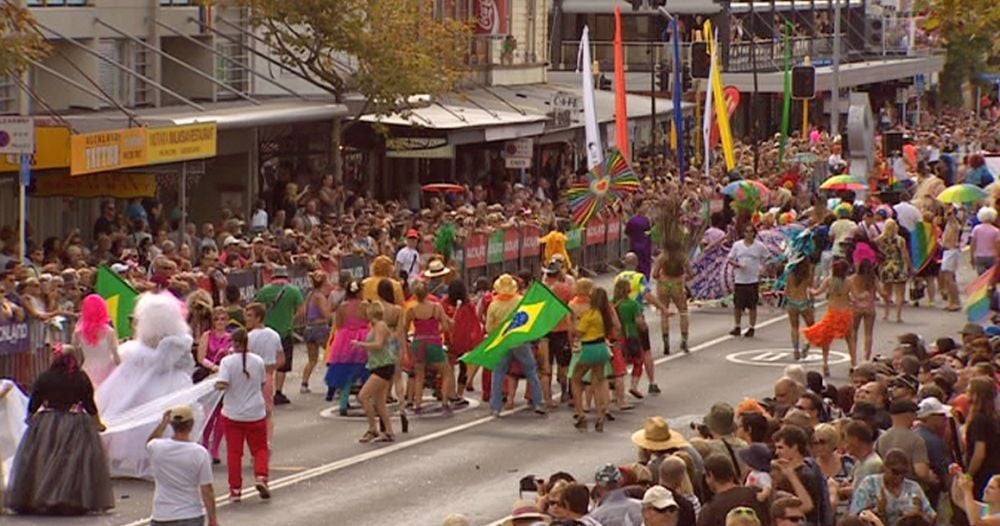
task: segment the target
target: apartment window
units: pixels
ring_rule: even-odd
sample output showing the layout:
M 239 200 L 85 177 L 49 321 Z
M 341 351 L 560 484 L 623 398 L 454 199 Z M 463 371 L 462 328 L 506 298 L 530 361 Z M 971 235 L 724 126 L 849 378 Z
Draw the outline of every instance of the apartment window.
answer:
M 29 7 L 53 7 L 76 6 L 83 6 L 87 5 L 87 0 L 28 0 L 27 5 Z
M 248 60 L 246 49 L 244 43 L 220 39 L 217 43 L 217 51 L 234 60 L 225 60 L 220 56 L 216 56 L 215 69 L 215 75 L 217 79 L 236 90 L 246 94 L 249 90 L 247 70 L 236 63 L 247 64 Z M 235 96 L 232 92 L 225 90 L 218 91 L 218 96 L 226 98 Z
M 106 61 L 102 60 L 98 64 L 98 70 L 97 81 L 104 93 L 121 103 L 128 103 L 129 76 L 119 68 Z M 125 60 L 126 54 L 126 48 L 124 39 L 101 39 L 98 43 L 98 51 L 100 55 L 112 62 L 128 67 Z M 105 106 L 111 105 L 105 101 L 101 101 Z
M 160 0 L 160 6 L 189 6 L 194 5 L 194 0 Z
M 10 114 L 18 112 L 18 88 L 11 77 L 7 75 L 0 75 L 0 114 Z
M 149 60 L 150 52 L 144 47 L 136 43 L 130 43 L 132 48 L 131 63 L 127 65 L 137 73 L 148 78 L 152 78 L 152 69 Z M 153 104 L 152 91 L 149 84 L 137 77 L 129 76 L 132 98 L 130 102 L 130 106 L 143 106 Z

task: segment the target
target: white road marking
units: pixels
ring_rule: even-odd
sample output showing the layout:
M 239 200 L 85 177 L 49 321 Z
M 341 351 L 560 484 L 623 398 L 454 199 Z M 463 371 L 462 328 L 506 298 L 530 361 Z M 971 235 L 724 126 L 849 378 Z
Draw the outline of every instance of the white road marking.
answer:
M 269 487 L 272 491 L 348 468 L 366 461 L 372 460 L 477 427 L 493 421 L 495 417 L 487 416 L 472 421 L 422 436 L 321 465 L 307 470 L 271 481 Z M 731 335 L 724 335 L 692 347 L 689 354 L 677 353 L 662 357 L 654 361 L 654 365 L 660 365 L 715 346 L 737 338 Z M 755 328 L 764 328 L 787 319 L 787 313 L 759 323 Z M 251 487 L 243 490 L 242 495 L 243 501 L 258 496 L 258 492 Z M 216 498 L 217 508 L 224 507 L 230 504 L 227 491 L 225 495 Z M 121 526 L 144 526 L 149 524 L 151 517 L 147 517 Z M 512 410 L 502 412 L 501 417 L 520 412 L 528 408 L 528 406 L 520 406 Z M 501 526 L 503 521 L 498 521 L 487 526 Z

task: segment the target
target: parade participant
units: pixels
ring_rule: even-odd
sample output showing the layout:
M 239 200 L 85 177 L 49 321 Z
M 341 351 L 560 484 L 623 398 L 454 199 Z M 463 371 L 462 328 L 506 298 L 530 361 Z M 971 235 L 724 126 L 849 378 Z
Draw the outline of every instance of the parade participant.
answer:
M 146 447 L 150 454 L 155 490 L 150 526 L 203 526 L 207 517 L 208 526 L 218 526 L 213 485 L 212 460 L 204 447 L 190 441 L 195 422 L 195 414 L 190 406 L 178 406 L 165 412 L 160 423 L 147 440 Z M 172 438 L 162 438 L 168 426 L 172 429 Z
M 229 498 L 231 502 L 240 502 L 242 495 L 242 479 L 244 443 L 249 447 L 253 461 L 253 469 L 255 477 L 255 488 L 262 499 L 270 499 L 268 484 L 270 450 L 268 437 L 267 410 L 265 403 L 265 362 L 261 357 L 249 351 L 248 337 L 245 331 L 237 330 L 232 336 L 234 352 L 223 358 L 215 385 L 217 389 L 224 392 L 222 408 L 226 437 Z
M 383 304 L 379 302 L 369 302 L 366 308 L 366 314 L 371 326 L 366 340 L 353 340 L 350 345 L 361 347 L 367 351 L 366 367 L 370 374 L 358 394 L 358 398 L 364 409 L 368 423 L 368 429 L 358 442 L 364 443 L 373 442 L 393 442 L 395 437 L 386 405 L 386 401 L 392 384 L 399 353 L 398 335 L 391 330 L 384 319 L 385 313 Z M 376 416 L 380 423 L 377 427 Z M 381 426 L 382 433 L 378 434 Z
M 362 298 L 367 301 L 379 301 L 379 296 L 378 289 L 382 280 L 389 279 L 393 289 L 393 302 L 397 305 L 403 305 L 405 302 L 405 297 L 403 293 L 402 285 L 392 277 L 393 271 L 393 261 L 388 257 L 383 255 L 377 257 L 372 261 L 371 268 L 371 275 L 365 278 L 362 282 Z M 400 252 L 407 250 L 404 247 Z
M 305 299 L 305 318 L 306 326 L 303 334 L 307 352 L 307 362 L 303 368 L 300 389 L 300 394 L 307 394 L 311 392 L 309 381 L 319 358 L 319 348 L 325 346 L 329 339 L 331 322 L 333 314 L 328 298 L 329 294 L 328 275 L 323 270 L 316 270 L 310 273 L 312 287 Z
M 814 278 L 813 274 L 815 267 L 811 261 L 804 260 L 797 263 L 794 269 L 789 273 L 784 290 L 784 302 L 789 322 L 793 347 L 793 356 L 796 361 L 807 356 L 809 351 L 809 341 L 800 352 L 800 319 L 807 327 L 815 324 L 815 301 L 811 293 L 811 288 Z
M 422 276 L 429 295 L 434 301 L 439 301 L 446 297 L 449 284 L 452 278 L 452 270 L 444 264 L 443 260 L 439 258 L 433 258 L 428 262 L 427 269 L 420 275 Z
M 447 299 L 443 304 L 447 315 L 454 320 L 451 332 L 448 339 L 448 352 L 449 362 L 453 368 L 457 362 L 460 372 L 457 383 L 456 394 L 460 397 L 463 390 L 472 391 L 473 378 L 479 367 L 459 361 L 462 356 L 471 351 L 482 342 L 485 337 L 485 331 L 476 310 L 475 306 L 469 299 L 468 293 L 464 281 L 456 280 L 449 285 Z
M 850 306 L 850 291 L 846 282 L 848 266 L 847 262 L 843 260 L 838 260 L 833 263 L 832 275 L 824 280 L 818 288 L 811 290 L 811 294 L 818 296 L 822 294 L 828 294 L 829 305 L 823 319 L 817 323 L 804 329 L 803 334 L 810 343 L 821 348 L 823 353 L 823 373 L 825 377 L 830 377 L 829 360 L 830 346 L 833 340 L 842 338 L 846 340 L 849 354 L 853 356 L 855 352 L 852 341 L 853 327 L 853 313 Z
M 568 237 L 564 233 L 566 229 L 565 225 L 559 223 L 555 223 L 550 226 L 550 232 L 540 238 L 539 242 L 544 245 L 543 257 L 545 261 L 551 261 L 558 255 L 563 263 L 567 272 L 572 272 L 573 268 L 571 260 L 567 248 Z
M 92 385 L 88 377 L 80 368 L 83 357 L 80 351 L 65 345 L 53 354 L 50 368 L 35 380 L 28 409 L 29 424 L 14 459 L 6 505 L 19 514 L 76 515 L 113 509 L 115 505 L 107 459 L 98 434 L 103 428 L 99 418 Z
M 247 324 L 248 351 L 262 358 L 265 367 L 264 384 L 264 390 L 267 424 L 268 440 L 273 434 L 273 416 L 275 380 L 275 374 L 284 358 L 281 339 L 277 332 L 264 324 L 266 308 L 259 303 L 252 303 L 245 308 L 245 317 Z
M 290 282 L 287 266 L 277 266 L 272 271 L 271 282 L 260 290 L 253 301 L 263 304 L 266 308 L 266 314 L 264 320 L 265 325 L 276 331 L 281 338 L 284 360 L 279 363 L 275 376 L 274 387 L 274 405 L 289 404 L 290 400 L 282 392 L 284 384 L 286 373 L 292 370 L 294 349 L 293 328 L 296 317 L 300 316 L 305 303 L 301 290 Z
M 28 396 L 18 388 L 15 382 L 5 379 L 0 379 L 0 515 L 2 513 L 4 498 L 4 490 L 7 484 L 7 478 L 10 474 L 11 465 L 22 437 L 27 427 L 25 416 L 29 402 Z
M 628 281 L 620 280 L 615 282 L 613 301 L 617 316 L 622 327 L 620 344 L 624 349 L 624 359 L 633 365 L 631 378 L 630 393 L 637 398 L 643 398 L 638 389 L 638 385 L 643 365 L 647 365 L 647 372 L 652 366 L 652 360 L 649 352 L 643 349 L 640 336 L 641 328 L 647 326 L 641 308 L 638 302 L 630 297 L 631 285 Z M 624 384 L 624 379 L 619 379 L 619 383 Z M 616 391 L 620 388 L 616 384 Z M 643 363 L 648 360 L 648 364 Z
M 629 283 L 628 297 L 636 302 L 641 315 L 643 307 L 647 302 L 655 307 L 661 314 L 661 320 L 662 336 L 664 344 L 664 353 L 669 355 L 669 315 L 668 310 L 670 303 L 664 303 L 649 290 L 649 279 L 646 275 L 638 271 L 639 257 L 633 252 L 628 252 L 623 259 L 624 269 L 615 277 L 614 282 L 624 281 Z M 643 323 L 637 326 L 637 342 L 639 346 L 635 349 L 639 354 L 633 358 L 632 394 L 641 400 L 642 396 L 637 387 L 637 383 L 645 368 L 650 387 L 650 393 L 654 393 L 660 389 L 656 385 L 649 331 L 647 324 Z M 686 336 L 682 345 L 682 349 L 686 349 Z M 681 312 L 686 312 L 686 300 L 685 307 Z
M 105 299 L 95 294 L 91 294 L 84 298 L 81 307 L 80 318 L 76 325 L 73 338 L 73 346 L 83 351 L 84 361 L 81 368 L 89 377 L 96 389 L 114 370 L 121 361 L 118 350 L 119 343 L 116 331 L 112 325 Z
M 688 353 L 689 315 L 687 299 L 686 280 L 691 271 L 687 266 L 685 255 L 674 252 L 663 251 L 657 258 L 653 272 L 654 278 L 657 282 L 657 296 L 661 314 L 661 330 L 665 356 L 670 354 L 670 325 L 668 311 L 671 304 L 677 308 L 679 316 L 679 325 L 681 333 L 681 341 L 680 348 L 684 353 Z M 650 383 L 655 384 L 651 377 Z
M 231 335 L 228 331 L 229 316 L 227 310 L 223 307 L 214 307 L 212 314 L 213 328 L 204 332 L 199 338 L 197 350 L 197 364 L 194 378 L 196 382 L 202 380 L 211 374 L 217 373 L 219 368 L 218 364 L 232 349 Z M 211 416 L 205 428 L 202 444 L 211 452 L 213 463 L 219 463 L 219 453 L 224 432 L 220 410 L 218 406 Z
M 414 329 L 412 342 L 409 346 L 414 365 L 415 373 L 413 400 L 414 414 L 422 414 L 423 393 L 427 367 L 433 367 L 442 379 L 442 409 L 446 415 L 451 415 L 452 411 L 450 403 L 454 393 L 454 373 L 449 365 L 443 346 L 442 331 L 450 331 L 451 323 L 440 304 L 428 300 L 429 291 L 425 283 L 419 282 L 414 285 L 412 290 L 416 303 L 405 312 L 401 331 L 406 331 L 412 325 Z
M 587 422 L 583 407 L 583 378 L 589 371 L 597 407 L 597 418 L 595 422 L 595 431 L 603 432 L 608 405 L 609 394 L 605 370 L 612 356 L 608 343 L 609 339 L 621 331 L 616 318 L 608 301 L 607 294 L 602 288 L 597 287 L 591 292 L 589 308 L 577 317 L 576 334 L 580 342 L 580 350 L 576 352 L 570 368 L 571 382 L 575 406 L 574 425 L 579 430 L 587 430 Z
M 637 264 L 636 269 L 644 275 L 647 280 L 651 278 L 652 262 L 652 240 L 650 235 L 653 225 L 647 216 L 648 206 L 646 201 L 639 201 L 636 206 L 636 212 L 628 221 L 625 226 L 625 233 L 628 237 L 630 242 L 629 246 L 631 251 L 637 258 Z
M 403 358 L 402 346 L 401 342 L 405 335 L 400 334 L 403 315 L 403 308 L 395 303 L 395 286 L 399 283 L 389 278 L 383 278 L 379 283 L 377 291 L 378 295 L 377 302 L 381 303 L 383 310 L 383 320 L 395 337 L 396 353 L 397 361 L 393 376 L 392 383 L 395 388 L 395 398 L 391 401 L 399 403 L 399 410 L 403 433 L 408 432 L 408 425 L 405 410 L 405 384 L 402 380 L 402 369 L 399 365 Z
M 327 388 L 326 401 L 332 401 L 336 391 L 339 391 L 339 412 L 342 417 L 347 415 L 351 390 L 354 383 L 364 375 L 367 356 L 364 350 L 351 344 L 352 341 L 365 341 L 370 328 L 370 324 L 365 313 L 364 303 L 361 299 L 361 284 L 353 279 L 347 286 L 344 301 L 337 307 L 334 318 L 334 335 L 327 354 L 327 371 L 325 377 Z
M 572 356 L 572 349 L 569 331 L 573 323 L 572 314 L 567 314 L 553 330 L 541 341 L 540 345 L 547 346 L 547 353 L 550 363 L 548 368 L 556 367 L 556 375 L 561 394 L 560 403 L 564 403 L 571 400 L 570 386 L 566 376 Z M 551 261 L 542 269 L 543 275 L 543 284 L 549 287 L 557 297 L 568 304 L 573 297 L 573 279 L 566 274 L 561 263 L 557 261 Z M 548 382 L 551 383 L 551 373 Z
M 769 253 L 762 243 L 756 240 L 757 231 L 754 226 L 749 224 L 744 227 L 744 237 L 742 242 L 735 242 L 728 255 L 729 264 L 734 268 L 734 281 L 735 285 L 734 300 L 734 317 L 735 325 L 730 335 L 737 336 L 741 335 L 741 323 L 743 310 L 749 310 L 749 327 L 743 336 L 749 338 L 754 336 L 757 317 L 757 307 L 759 300 L 759 284 L 762 267 L 769 257 Z
M 545 401 L 538 373 L 538 365 L 529 344 L 523 344 L 510 349 L 493 370 L 491 387 L 490 404 L 494 417 L 499 417 L 503 405 L 502 390 L 505 379 L 513 361 L 519 362 L 529 387 L 532 405 L 536 414 L 546 415 Z M 516 279 L 508 274 L 503 274 L 493 283 L 495 295 L 487 310 L 486 323 L 486 330 L 488 334 L 500 328 L 507 318 L 518 306 L 522 298 L 518 291 L 519 287 Z M 508 400 L 512 402 L 515 396 L 515 391 L 507 393 Z
M 906 285 L 912 270 L 910 255 L 905 239 L 900 235 L 899 223 L 889 218 L 885 223 L 883 234 L 874 240 L 883 256 L 879 269 L 879 277 L 884 286 L 883 294 L 885 305 L 882 320 L 888 320 L 890 305 L 895 304 L 897 323 L 902 323 L 901 313 L 905 300 Z
M 941 239 L 943 251 L 939 281 L 943 296 L 947 299 L 947 306 L 943 309 L 947 311 L 957 311 L 961 309 L 961 304 L 957 279 L 957 274 L 961 257 L 960 242 L 962 225 L 958 218 L 954 207 L 948 206 L 945 211 L 945 223 Z
M 875 275 L 876 256 L 873 250 L 866 244 L 859 243 L 855 248 L 853 256 L 856 272 L 847 279 L 847 285 L 851 299 L 850 304 L 854 321 L 851 336 L 853 343 L 850 347 L 857 350 L 858 334 L 863 322 L 864 338 L 864 362 L 871 359 L 873 340 L 873 333 L 876 317 L 877 279 Z M 853 352 L 850 357 L 850 362 L 852 369 L 856 364 L 859 358 Z

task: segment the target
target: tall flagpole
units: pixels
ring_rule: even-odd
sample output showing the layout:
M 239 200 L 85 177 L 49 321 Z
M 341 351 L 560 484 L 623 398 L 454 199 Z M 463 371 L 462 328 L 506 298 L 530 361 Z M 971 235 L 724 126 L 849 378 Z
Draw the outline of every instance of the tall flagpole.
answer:
M 602 164 L 604 160 L 604 155 L 602 143 L 599 133 L 596 114 L 596 106 L 594 96 L 594 81 L 589 39 L 589 28 L 584 25 L 580 45 L 580 69 L 582 69 L 582 93 L 583 97 L 587 158 L 587 166 L 588 170 Z
M 675 153 L 680 179 L 683 183 L 686 176 L 686 164 L 684 144 L 682 101 L 682 93 L 683 89 L 680 38 L 680 31 L 677 19 L 673 17 L 671 24 L 673 51 L 673 106 L 672 110 L 677 141 Z
M 624 52 L 621 13 L 620 7 L 616 5 L 615 12 L 614 63 L 615 86 L 615 109 L 616 143 L 618 149 L 627 160 L 631 161 L 630 148 L 630 141 L 628 125 L 627 104 L 625 77 Z M 650 133 L 655 133 L 655 127 Z

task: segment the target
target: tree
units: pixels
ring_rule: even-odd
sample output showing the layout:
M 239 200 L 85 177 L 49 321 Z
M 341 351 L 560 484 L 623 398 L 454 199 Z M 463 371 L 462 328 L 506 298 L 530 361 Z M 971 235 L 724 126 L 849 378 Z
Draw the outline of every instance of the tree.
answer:
M 311 82 L 331 95 L 336 102 L 343 103 L 350 94 L 364 99 L 357 114 L 347 126 L 357 122 L 357 118 L 365 114 L 386 115 L 406 110 L 406 102 L 416 95 L 425 94 L 434 95 L 451 90 L 462 77 L 469 47 L 470 29 L 467 22 L 434 16 L 433 3 L 426 0 L 242 0 L 251 11 L 251 23 L 261 34 L 279 60 L 307 77 Z M 333 123 L 333 175 L 338 182 L 342 180 L 343 165 L 340 147 L 345 126 L 340 118 Z
M 962 86 L 976 75 L 984 70 L 990 57 L 1000 52 L 1000 39 L 995 38 L 996 27 L 1000 27 L 1000 4 L 994 0 L 919 0 L 916 7 L 918 11 L 927 13 L 927 17 L 923 25 L 924 30 L 938 35 L 943 43 L 947 52 L 946 64 L 941 76 L 942 80 L 942 96 L 945 102 L 951 105 L 962 105 Z
M 39 60 L 49 53 L 50 48 L 42 34 L 36 28 L 34 19 L 28 10 L 14 4 L 9 0 L 0 0 L 0 75 L 18 75 L 24 72 L 30 65 L 30 60 Z

